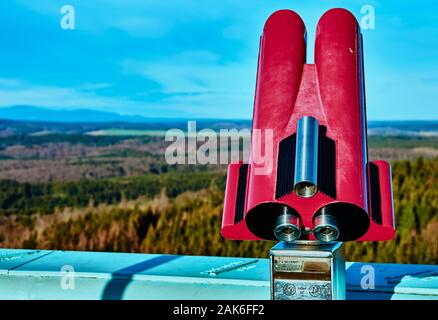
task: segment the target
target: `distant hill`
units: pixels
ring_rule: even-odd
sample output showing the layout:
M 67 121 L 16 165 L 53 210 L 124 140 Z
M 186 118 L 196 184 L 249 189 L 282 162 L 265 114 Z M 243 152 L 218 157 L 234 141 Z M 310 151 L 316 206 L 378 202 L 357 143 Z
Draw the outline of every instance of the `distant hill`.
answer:
M 165 130 L 176 128 L 187 130 L 187 120 L 197 120 L 197 131 L 207 127 L 214 130 L 235 128 L 239 130 L 243 128 L 251 128 L 251 120 L 227 119 L 195 119 L 173 118 L 150 118 L 137 115 L 122 115 L 117 113 L 100 111 L 88 109 L 66 110 L 56 110 L 32 106 L 20 105 L 21 106 L 0 107 L 0 135 L 4 134 L 8 135 L 9 131 L 33 133 L 41 131 L 58 132 L 85 132 L 106 129 L 137 129 Z M 438 137 L 438 120 L 424 121 L 372 121 L 368 122 L 368 135 L 373 136 L 382 136 L 395 137 L 399 136 L 423 138 L 429 137 L 434 138 Z
M 154 119 L 150 119 L 137 115 L 121 115 L 116 113 L 92 110 L 88 109 L 64 110 L 58 110 L 42 108 L 33 106 L 20 105 L 16 106 L 6 107 L 0 108 L 0 119 L 23 121 L 59 122 L 67 123 L 82 122 L 124 122 L 137 123 L 154 121 Z
M 399 136 L 422 137 L 438 137 L 438 121 L 434 120 L 428 121 L 368 121 L 368 135 L 393 136 Z

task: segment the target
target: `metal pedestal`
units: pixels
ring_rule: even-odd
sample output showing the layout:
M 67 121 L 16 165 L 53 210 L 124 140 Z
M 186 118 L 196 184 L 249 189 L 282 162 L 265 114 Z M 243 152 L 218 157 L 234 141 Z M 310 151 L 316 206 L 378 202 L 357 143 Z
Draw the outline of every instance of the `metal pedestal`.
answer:
M 310 241 L 299 241 L 292 243 L 288 243 L 280 242 L 271 249 L 270 254 L 271 278 L 271 299 L 276 300 L 345 300 L 346 293 L 345 282 L 345 262 L 342 253 L 342 243 L 337 242 L 331 243 L 326 243 Z

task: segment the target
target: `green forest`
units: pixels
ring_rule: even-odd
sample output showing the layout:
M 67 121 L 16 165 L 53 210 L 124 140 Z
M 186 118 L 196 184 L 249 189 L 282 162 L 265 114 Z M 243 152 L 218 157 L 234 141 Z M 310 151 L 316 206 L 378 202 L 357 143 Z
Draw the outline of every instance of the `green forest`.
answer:
M 53 182 L 37 183 L 0 180 L 0 246 L 47 249 L 84 250 L 185 254 L 200 255 L 217 255 L 251 257 L 266 257 L 274 242 L 230 241 L 222 238 L 220 232 L 223 198 L 226 177 L 224 170 L 203 172 L 186 170 L 181 172 L 170 172 L 150 173 L 136 177 L 121 177 L 98 180 L 82 180 L 71 182 Z M 396 238 L 392 241 L 376 243 L 347 243 L 345 247 L 346 259 L 352 261 L 437 264 L 438 260 L 438 173 L 438 158 L 426 159 L 421 157 L 415 160 L 400 160 L 392 162 L 393 174 L 393 187 L 397 228 Z
M 220 174 L 213 172 L 170 172 L 172 173 L 152 174 L 143 176 L 126 178 L 114 178 L 98 180 L 83 180 L 72 182 L 21 183 L 13 180 L 0 180 L 0 208 L 3 215 L 10 215 L 14 214 L 19 216 L 37 214 L 51 214 L 57 209 L 69 207 L 83 208 L 89 205 L 96 206 L 103 204 L 111 205 L 116 204 L 123 200 L 135 200 L 142 196 L 151 198 L 159 194 L 163 191 L 168 197 L 173 198 L 186 191 L 195 191 L 207 188 L 213 183 L 218 184 L 224 187 L 225 181 L 225 174 Z

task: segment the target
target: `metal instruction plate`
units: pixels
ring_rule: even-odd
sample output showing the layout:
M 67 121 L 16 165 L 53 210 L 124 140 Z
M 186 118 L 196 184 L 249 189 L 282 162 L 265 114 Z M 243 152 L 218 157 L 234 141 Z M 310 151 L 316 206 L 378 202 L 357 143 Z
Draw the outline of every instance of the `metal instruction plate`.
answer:
M 331 264 L 330 259 L 324 258 L 310 258 L 306 257 L 286 256 L 273 256 L 273 272 L 298 272 L 317 273 L 330 274 Z
M 282 279 L 280 280 L 274 280 L 274 300 L 331 300 L 331 292 L 330 281 L 325 281 L 315 280 L 311 281 L 307 280 L 288 280 Z

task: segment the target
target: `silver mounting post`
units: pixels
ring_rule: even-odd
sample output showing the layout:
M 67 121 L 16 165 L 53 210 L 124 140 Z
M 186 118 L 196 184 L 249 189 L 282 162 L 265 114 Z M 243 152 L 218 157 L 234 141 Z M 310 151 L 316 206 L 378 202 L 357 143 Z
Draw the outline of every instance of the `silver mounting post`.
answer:
M 271 299 L 276 300 L 345 300 L 346 296 L 345 279 L 345 263 L 342 251 L 342 242 L 336 242 L 327 243 L 311 241 L 297 241 L 293 243 L 281 242 L 274 246 L 270 251 Z

